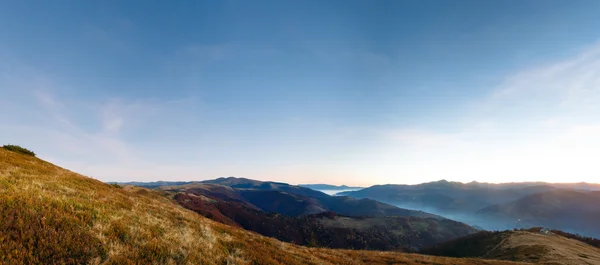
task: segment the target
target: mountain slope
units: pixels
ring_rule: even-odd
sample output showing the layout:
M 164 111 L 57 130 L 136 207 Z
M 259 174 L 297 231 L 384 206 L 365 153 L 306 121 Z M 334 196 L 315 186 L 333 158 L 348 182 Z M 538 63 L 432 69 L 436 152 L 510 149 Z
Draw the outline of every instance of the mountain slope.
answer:
M 369 199 L 358 199 L 346 196 L 332 196 L 319 192 L 282 183 L 262 182 L 246 179 L 226 178 L 227 182 L 219 181 L 210 181 L 206 183 L 219 183 L 230 184 L 226 187 L 221 184 L 192 184 L 177 186 L 158 187 L 159 189 L 172 192 L 190 192 L 195 194 L 218 198 L 227 201 L 242 201 L 264 211 L 294 216 L 309 214 L 315 214 L 330 211 L 349 216 L 409 216 L 441 218 L 441 217 L 420 211 L 404 209 Z
M 600 197 L 596 196 L 595 193 L 567 190 L 557 190 L 527 196 L 512 202 L 487 207 L 477 212 L 478 215 L 499 220 L 504 220 L 508 223 L 512 223 L 514 227 L 522 227 L 541 226 L 589 235 L 596 237 L 600 237 L 600 207 Z
M 473 228 L 461 223 L 446 219 L 410 217 L 354 217 L 340 216 L 335 213 L 329 212 L 321 213 L 316 215 L 290 216 L 265 212 L 249 206 L 243 202 L 229 200 L 225 201 L 214 195 L 201 194 L 194 190 L 181 190 L 172 195 L 173 199 L 185 207 L 213 220 L 252 231 L 287 242 L 291 242 L 302 245 L 352 249 L 391 250 L 407 250 L 418 249 L 476 232 Z
M 0 264 L 252 264 L 437 264 L 504 264 L 500 262 L 401 254 L 390 252 L 355 251 L 307 248 L 289 244 L 215 222 L 179 206 L 157 192 L 141 188 L 129 188 L 123 189 L 88 178 L 58 167 L 36 158 L 0 149 Z
M 600 249 L 589 245 L 577 240 L 571 239 L 552 233 L 540 233 L 524 231 L 506 231 L 502 232 L 481 232 L 441 244 L 435 247 L 423 250 L 422 253 L 433 255 L 460 257 L 476 257 L 489 259 L 514 260 L 539 263 L 544 264 L 570 264 L 574 265 L 585 264 L 600 264 Z

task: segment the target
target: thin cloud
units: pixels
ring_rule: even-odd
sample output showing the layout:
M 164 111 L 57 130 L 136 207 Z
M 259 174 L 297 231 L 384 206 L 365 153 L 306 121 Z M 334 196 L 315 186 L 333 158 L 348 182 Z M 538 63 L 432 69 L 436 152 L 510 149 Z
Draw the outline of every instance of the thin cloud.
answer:
M 398 175 L 415 177 L 420 181 L 445 178 L 466 181 L 483 178 L 492 182 L 538 180 L 561 182 L 570 181 L 597 181 L 599 167 L 596 158 L 600 156 L 600 124 L 598 107 L 600 103 L 600 44 L 567 59 L 530 69 L 519 71 L 511 75 L 488 96 L 481 99 L 465 115 L 469 121 L 458 127 L 453 127 L 452 133 L 426 127 L 416 128 L 399 128 L 385 133 L 387 145 L 381 148 L 382 159 L 388 159 L 387 164 L 381 165 L 380 182 L 394 182 L 384 175 L 394 172 Z
M 47 91 L 42 89 L 35 89 L 32 94 L 35 98 L 41 103 L 47 107 L 52 108 L 56 108 L 63 107 L 61 106 L 63 105 L 56 101 L 53 95 Z
M 566 108 L 571 110 L 586 109 L 597 109 L 600 98 L 600 42 L 577 55 L 572 58 L 527 70 L 515 74 L 511 76 L 494 91 L 492 99 L 497 101 L 508 100 L 519 100 L 520 98 L 527 97 L 546 101 L 548 107 L 559 108 Z

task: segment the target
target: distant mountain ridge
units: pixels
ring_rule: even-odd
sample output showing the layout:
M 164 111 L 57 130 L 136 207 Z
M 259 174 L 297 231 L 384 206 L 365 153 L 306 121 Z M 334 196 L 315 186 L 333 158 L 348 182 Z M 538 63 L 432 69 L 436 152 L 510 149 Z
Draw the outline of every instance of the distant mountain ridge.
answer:
M 415 185 L 378 185 L 355 191 L 339 192 L 342 198 L 348 196 L 359 199 L 371 199 L 393 205 L 403 209 L 419 210 L 466 223 L 482 229 L 497 230 L 542 226 L 600 238 L 600 229 L 595 222 L 600 219 L 598 211 L 592 208 L 584 209 L 582 205 L 600 205 L 600 185 L 587 183 L 553 183 L 535 182 L 495 184 L 474 182 L 464 183 L 443 180 Z M 352 212 L 369 215 L 376 211 L 379 216 L 389 210 L 385 210 L 378 204 L 367 207 L 370 202 L 362 202 L 345 199 L 333 199 L 328 195 L 314 189 L 277 182 L 265 182 L 242 178 L 229 177 L 193 183 L 215 183 L 239 189 L 254 190 L 245 192 L 247 197 L 253 196 L 254 203 L 263 203 L 280 202 L 280 208 L 271 208 L 267 207 L 263 210 L 295 215 L 300 214 L 314 214 L 329 211 L 352 215 Z M 560 196 L 564 190 L 586 194 L 576 198 L 574 203 L 568 203 L 570 196 Z M 287 198 L 281 192 L 306 196 L 314 199 Z M 258 194 L 258 190 L 279 192 Z M 320 202 L 315 202 L 315 198 L 320 198 Z M 354 208 L 348 206 L 355 202 Z M 287 210 L 282 209 L 286 204 Z M 330 203 L 326 207 L 323 203 Z M 363 210 L 373 208 L 367 212 Z
M 503 220 L 507 223 L 513 223 L 512 227 L 534 227 L 539 226 L 562 230 L 569 232 L 575 232 L 600 238 L 600 198 L 594 193 L 570 190 L 556 190 L 552 191 L 533 194 L 504 204 L 493 205 L 477 211 L 477 215 L 498 220 Z
M 582 208 L 560 203 L 560 201 L 570 198 L 565 196 L 554 196 L 565 190 L 582 193 L 587 195 L 579 198 L 579 203 L 587 205 L 600 205 L 600 185 L 585 183 L 547 183 L 539 182 L 494 184 L 473 182 L 469 183 L 451 182 L 443 180 L 434 182 L 412 185 L 378 185 L 356 191 L 342 192 L 338 194 L 360 198 L 368 198 L 377 200 L 404 208 L 421 210 L 487 229 L 508 229 L 532 226 L 546 225 L 552 228 L 593 236 L 600 236 L 592 227 L 595 225 L 594 221 L 598 219 L 595 213 L 573 210 Z M 547 199 L 537 203 L 535 208 L 526 208 L 527 203 L 523 202 L 519 203 L 518 200 L 530 196 L 535 199 L 538 194 L 550 194 Z M 551 212 L 561 213 L 565 215 L 555 214 L 553 218 L 557 221 L 546 220 L 544 215 Z M 583 220 L 577 225 L 568 225 L 568 218 L 575 220 Z M 520 207 L 524 207 L 520 213 L 514 212 Z M 529 221 L 518 221 L 524 219 Z M 527 218 L 518 218 L 522 216 Z
M 472 233 L 477 230 L 465 224 L 446 219 L 442 219 L 426 213 L 401 209 L 371 200 L 329 196 L 324 198 L 313 198 L 302 195 L 277 190 L 279 184 L 272 187 L 276 190 L 261 190 L 266 186 L 255 181 L 252 185 L 262 189 L 243 188 L 234 188 L 217 184 L 192 184 L 180 186 L 159 187 L 181 205 L 213 220 L 252 231 L 284 241 L 303 245 L 333 248 L 384 250 L 398 250 L 411 251 Z M 210 181 L 239 186 L 240 180 Z M 242 186 L 247 187 L 248 182 L 242 180 Z
M 134 181 L 132 182 L 106 182 L 109 184 L 129 185 L 134 186 L 147 188 L 151 188 L 150 189 L 162 186 L 174 186 L 195 183 L 194 181 L 165 181 L 145 182 L 140 182 Z
M 354 189 L 354 190 L 358 189 L 362 189 L 365 187 L 355 187 L 343 185 L 335 186 L 337 185 L 321 184 L 299 184 L 298 186 L 312 189 L 317 190 L 345 190 Z
M 346 196 L 331 196 L 324 193 L 307 188 L 276 182 L 265 182 L 241 178 L 222 178 L 178 186 L 166 186 L 157 188 L 166 191 L 184 191 L 206 196 L 211 196 L 226 201 L 242 201 L 250 204 L 263 211 L 283 214 L 291 216 L 297 216 L 309 214 L 315 214 L 329 211 L 348 216 L 408 216 L 441 218 L 442 217 L 421 211 L 403 209 L 398 207 L 370 199 L 358 199 Z
M 437 213 L 452 214 L 463 212 L 465 211 L 474 212 L 485 207 L 495 204 L 508 202 L 516 198 L 542 191 L 553 190 L 554 187 L 541 185 L 537 186 L 513 186 L 513 184 L 507 184 L 512 187 L 496 184 L 478 183 L 470 183 L 450 182 L 443 180 L 442 181 L 432 182 L 415 185 L 378 185 L 356 191 L 341 192 L 338 195 L 350 196 L 358 198 L 369 198 L 407 208 L 427 208 Z
M 266 190 L 273 191 L 275 190 L 297 194 L 307 196 L 318 198 L 324 197 L 328 197 L 330 196 L 322 192 L 311 189 L 279 182 L 263 181 L 254 180 L 245 178 L 228 177 L 224 178 L 219 178 L 211 180 L 204 180 L 199 183 L 206 184 L 215 184 L 227 186 L 238 189 L 243 189 Z

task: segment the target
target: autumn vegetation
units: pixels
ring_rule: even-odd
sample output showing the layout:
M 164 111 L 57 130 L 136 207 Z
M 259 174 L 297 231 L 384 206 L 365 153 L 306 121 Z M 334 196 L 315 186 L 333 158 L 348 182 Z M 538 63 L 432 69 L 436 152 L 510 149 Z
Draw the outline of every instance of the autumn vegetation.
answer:
M 3 145 L 2 148 L 3 148 L 10 151 L 17 152 L 23 154 L 32 156 L 36 156 L 36 154 L 32 151 L 17 145 Z
M 303 247 L 285 243 L 237 228 L 215 222 L 181 207 L 159 192 L 127 186 L 120 188 L 71 172 L 34 157 L 0 148 L 0 264 L 513 264 L 507 262 L 476 259 L 459 259 L 387 252 L 339 250 Z
M 600 248 L 600 239 L 595 238 L 591 237 L 583 236 L 579 234 L 575 234 L 566 232 L 560 230 L 550 229 L 549 232 L 563 237 L 580 241 L 597 248 Z M 541 230 L 543 228 L 541 227 L 535 227 L 531 228 L 525 229 L 520 229 L 520 231 L 536 232 Z
M 450 257 L 465 257 L 521 261 L 545 264 L 600 264 L 600 249 L 591 245 L 596 241 L 590 238 L 586 238 L 556 230 L 547 230 L 537 227 L 533 228 L 508 230 L 502 231 L 483 231 L 437 245 L 437 246 L 422 250 L 422 254 Z

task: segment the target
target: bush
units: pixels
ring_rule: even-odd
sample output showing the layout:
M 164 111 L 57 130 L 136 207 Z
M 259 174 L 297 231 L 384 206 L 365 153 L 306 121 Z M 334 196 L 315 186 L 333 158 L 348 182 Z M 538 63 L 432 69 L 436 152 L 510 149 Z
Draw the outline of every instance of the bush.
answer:
M 32 151 L 25 148 L 21 147 L 17 145 L 5 145 L 1 147 L 10 151 L 21 153 L 26 155 L 35 156 L 37 155 Z

